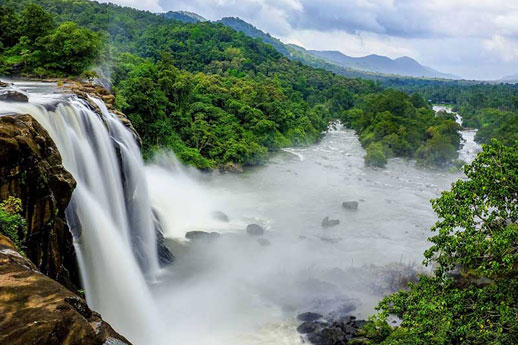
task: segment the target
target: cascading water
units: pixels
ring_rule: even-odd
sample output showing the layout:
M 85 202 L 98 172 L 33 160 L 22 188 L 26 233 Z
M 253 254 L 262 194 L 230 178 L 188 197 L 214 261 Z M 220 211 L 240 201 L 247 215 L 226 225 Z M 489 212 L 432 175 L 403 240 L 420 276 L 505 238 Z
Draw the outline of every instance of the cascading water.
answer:
M 86 101 L 81 100 L 75 96 L 70 96 L 47 108 L 34 103 L 2 103 L 2 111 L 30 114 L 46 128 L 61 153 L 64 167 L 75 177 L 77 185 L 66 213 L 70 227 L 75 236 L 75 244 L 87 301 L 92 308 L 101 313 L 104 319 L 110 322 L 115 329 L 137 344 L 161 344 L 160 322 L 146 280 L 152 280 L 159 270 L 154 226 L 140 151 L 133 134 L 119 120 L 115 115 L 110 113 L 102 101 L 91 99 L 102 110 L 102 116 L 94 112 Z

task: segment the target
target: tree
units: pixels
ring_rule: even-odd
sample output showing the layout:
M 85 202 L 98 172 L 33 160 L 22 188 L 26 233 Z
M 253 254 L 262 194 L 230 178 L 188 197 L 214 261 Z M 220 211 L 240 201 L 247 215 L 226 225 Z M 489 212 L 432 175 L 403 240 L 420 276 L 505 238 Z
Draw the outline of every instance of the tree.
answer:
M 379 331 L 373 330 L 373 339 L 383 331 L 382 337 L 375 343 L 385 345 L 441 345 L 445 344 L 482 345 L 513 345 L 518 343 L 518 229 L 518 142 L 510 148 L 494 140 L 491 145 L 484 145 L 483 150 L 471 165 L 465 167 L 466 180 L 460 180 L 453 184 L 451 190 L 442 193 L 441 197 L 431 202 L 439 220 L 432 229 L 436 234 L 429 239 L 433 244 L 425 253 L 426 263 L 435 267 L 434 276 L 421 276 L 418 282 L 410 285 L 410 290 L 399 292 L 384 299 L 379 305 L 380 315 L 373 320 L 380 326 Z M 387 332 L 387 326 L 382 326 L 391 312 L 402 318 L 401 326 Z
M 42 7 L 36 4 L 30 3 L 26 7 L 22 13 L 20 25 L 20 35 L 28 38 L 31 44 L 35 44 L 38 38 L 45 36 L 54 28 L 54 21 L 52 15 L 44 10 Z
M 101 45 L 101 40 L 99 35 L 87 29 L 81 28 L 75 23 L 71 22 L 65 22 L 49 35 L 42 38 L 39 45 L 42 51 L 42 58 L 46 68 L 55 70 L 74 75 L 80 74 L 93 63 L 100 53 Z

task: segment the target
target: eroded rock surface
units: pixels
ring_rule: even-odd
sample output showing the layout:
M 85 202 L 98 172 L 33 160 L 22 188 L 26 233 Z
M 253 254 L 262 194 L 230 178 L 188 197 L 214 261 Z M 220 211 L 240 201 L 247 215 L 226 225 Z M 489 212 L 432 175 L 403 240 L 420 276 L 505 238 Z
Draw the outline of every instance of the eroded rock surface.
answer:
M 65 218 L 65 210 L 68 205 L 75 186 L 75 181 L 70 173 L 63 168 L 60 154 L 48 133 L 40 124 L 29 115 L 8 115 L 0 117 L 0 200 L 6 199 L 10 196 L 21 198 L 23 209 L 23 214 L 27 224 L 27 234 L 23 240 L 24 248 L 26 255 L 39 269 L 43 273 L 72 289 L 79 286 L 79 276 L 73 244 L 72 237 Z
M 103 321 L 100 315 L 89 308 L 85 301 L 58 283 L 39 272 L 34 264 L 17 252 L 13 244 L 5 236 L 0 235 L 0 344 L 19 345 L 37 344 L 42 345 L 103 345 L 107 344 L 130 345 L 129 341 L 114 331 L 109 324 Z

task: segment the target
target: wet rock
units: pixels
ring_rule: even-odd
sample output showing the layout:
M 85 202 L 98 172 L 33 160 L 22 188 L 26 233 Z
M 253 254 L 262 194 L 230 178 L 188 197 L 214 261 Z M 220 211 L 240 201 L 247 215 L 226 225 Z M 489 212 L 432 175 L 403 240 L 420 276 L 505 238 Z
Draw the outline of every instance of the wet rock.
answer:
M 246 229 L 246 231 L 249 235 L 254 236 L 262 236 L 264 233 L 264 228 L 261 226 L 257 224 L 249 224 Z
M 320 314 L 312 312 L 305 312 L 297 315 L 297 319 L 301 321 L 315 321 L 320 319 L 324 316 Z
M 155 231 L 157 247 L 157 253 L 160 267 L 164 267 L 174 262 L 175 257 L 166 245 L 165 240 L 163 233 L 163 229 L 159 214 L 156 210 L 153 210 L 153 220 Z
M 310 321 L 306 321 L 297 327 L 297 332 L 301 334 L 305 334 L 312 333 L 318 330 L 319 326 L 317 323 Z
M 271 243 L 268 239 L 262 238 L 258 238 L 257 241 L 261 246 L 267 246 L 271 245 Z
M 329 217 L 327 216 L 322 220 L 321 225 L 321 226 L 325 228 L 330 227 L 332 227 L 337 225 L 341 222 L 337 219 L 329 219 Z
M 359 205 L 360 204 L 356 201 L 345 201 L 342 203 L 342 207 L 349 210 L 357 210 Z
M 76 183 L 71 174 L 64 169 L 59 151 L 45 129 L 29 115 L 8 115 L 0 117 L 0 201 L 6 199 L 11 196 L 19 198 L 22 202 L 22 214 L 26 221 L 27 234 L 22 240 L 26 255 L 38 268 L 41 272 L 58 281 L 73 290 L 80 285 L 80 277 L 73 242 L 73 238 L 65 217 L 65 211 L 69 203 Z
M 220 237 L 220 234 L 216 232 L 195 231 L 190 231 L 185 234 L 185 237 L 190 240 L 212 240 L 216 239 Z
M 308 333 L 308 339 L 312 344 L 317 345 L 344 345 L 348 343 L 348 339 L 346 339 L 344 332 L 340 328 L 336 327 L 332 327 L 326 328 L 318 332 Z
M 0 280 L 1 284 L 0 295 L 0 344 L 20 345 L 35 344 L 48 345 L 52 344 L 73 345 L 77 344 L 92 345 L 114 344 L 119 345 L 130 345 L 129 341 L 114 331 L 110 325 L 102 320 L 101 316 L 89 308 L 85 300 L 79 297 L 55 281 L 40 273 L 32 262 L 16 252 L 15 246 L 4 236 L 0 235 Z
M 0 90 L 0 101 L 11 102 L 22 102 L 27 103 L 29 99 L 27 95 L 24 93 L 20 91 L 12 89 L 3 89 L 5 90 Z
M 220 168 L 220 169 L 222 172 L 229 173 L 243 173 L 244 171 L 243 167 L 241 165 L 234 163 L 227 163 Z
M 0 88 L 10 87 L 8 86 L 11 84 L 3 82 L 2 82 L 0 79 Z
M 215 219 L 222 222 L 229 222 L 229 218 L 224 212 L 218 211 L 214 211 L 216 212 L 212 212 L 211 216 Z

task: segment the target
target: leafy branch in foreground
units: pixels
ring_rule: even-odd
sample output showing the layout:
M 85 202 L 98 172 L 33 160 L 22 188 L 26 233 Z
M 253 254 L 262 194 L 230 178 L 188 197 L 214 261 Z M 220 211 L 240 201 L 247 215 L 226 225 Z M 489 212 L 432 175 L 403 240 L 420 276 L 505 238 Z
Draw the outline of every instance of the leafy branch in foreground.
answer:
M 408 291 L 402 291 L 385 298 L 378 307 L 380 312 L 366 331 L 371 340 L 370 344 L 420 344 L 424 345 L 443 344 L 505 344 L 512 345 L 518 342 L 518 143 L 509 148 L 496 140 L 490 145 L 485 145 L 475 161 L 464 169 L 468 180 L 460 180 L 453 184 L 450 191 L 443 192 L 440 198 L 432 201 L 433 207 L 440 219 L 432 229 L 437 234 L 429 239 L 434 244 L 425 253 L 426 263 L 435 265 L 434 276 L 421 276 L 417 283 L 411 284 Z M 401 325 L 393 330 L 387 327 L 385 322 L 391 313 L 403 319 Z

